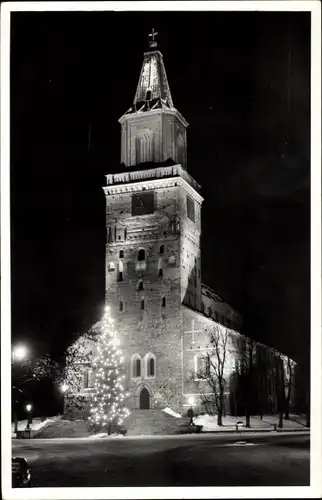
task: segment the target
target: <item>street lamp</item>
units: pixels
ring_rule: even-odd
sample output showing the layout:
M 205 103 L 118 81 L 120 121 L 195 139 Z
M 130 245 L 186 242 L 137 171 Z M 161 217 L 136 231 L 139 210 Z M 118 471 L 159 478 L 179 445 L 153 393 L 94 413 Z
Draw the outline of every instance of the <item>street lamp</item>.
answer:
M 63 383 L 60 387 L 61 392 L 64 393 L 68 390 L 68 385 L 65 383 Z
M 31 429 L 32 419 L 32 406 L 31 404 L 27 404 L 25 408 L 27 413 L 27 425 L 26 430 L 30 430 Z
M 12 359 L 13 363 L 12 367 L 14 376 L 14 372 L 17 368 L 16 361 L 21 362 L 26 358 L 28 354 L 28 350 L 26 346 L 22 344 L 20 344 L 13 347 L 12 352 Z M 16 387 L 15 382 L 12 388 L 16 395 L 14 396 L 13 405 L 14 428 L 15 435 L 18 431 L 18 418 L 19 394 L 17 393 L 23 394 L 23 391 L 17 387 Z
M 189 425 L 193 425 L 193 418 L 194 414 L 193 410 L 194 398 L 192 397 L 191 396 L 188 400 L 190 407 L 188 411 L 188 416 L 190 419 Z
M 18 345 L 13 349 L 12 354 L 13 360 L 21 361 L 27 357 L 28 351 L 27 347 L 23 345 Z

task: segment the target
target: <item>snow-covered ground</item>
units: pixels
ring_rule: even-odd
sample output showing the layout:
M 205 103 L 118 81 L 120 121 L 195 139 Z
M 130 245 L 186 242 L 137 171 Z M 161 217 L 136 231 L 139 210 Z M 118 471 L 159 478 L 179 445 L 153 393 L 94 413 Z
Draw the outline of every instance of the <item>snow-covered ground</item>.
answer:
M 217 416 L 204 415 L 200 415 L 194 418 L 194 424 L 203 426 L 202 432 L 227 431 L 236 431 L 236 425 L 238 421 L 243 423 L 237 427 L 241 431 L 246 432 L 254 430 L 261 431 L 273 430 L 275 425 L 278 427 L 278 415 L 265 415 L 262 420 L 257 416 L 251 416 L 250 421 L 251 428 L 245 428 L 245 417 L 239 417 L 229 416 L 223 417 L 223 425 L 219 427 L 217 424 Z M 48 429 L 44 429 L 45 434 L 42 438 L 57 438 L 61 437 L 70 438 L 78 436 L 78 439 L 98 439 L 108 437 L 107 433 L 91 434 L 86 432 L 86 426 L 82 429 L 82 421 L 75 421 L 71 422 L 63 419 L 61 415 L 45 418 L 34 418 L 32 422 L 31 429 L 33 432 L 38 431 L 44 428 L 48 425 Z M 306 430 L 306 423 L 305 416 L 294 415 L 290 415 L 290 420 L 283 420 L 283 430 Z M 164 408 L 164 412 L 176 418 L 182 418 L 182 416 L 169 408 Z M 21 431 L 25 430 L 27 425 L 27 420 L 22 420 L 18 422 L 18 430 Z M 16 437 L 14 430 L 14 423 L 12 423 L 12 437 Z M 116 434 L 109 437 L 124 437 Z M 57 422 L 56 426 L 50 426 L 53 422 Z
M 174 417 L 178 418 L 182 418 L 182 416 L 174 411 L 170 408 L 167 407 L 162 410 L 162 411 Z
M 31 426 L 30 426 L 32 431 L 37 431 L 39 430 L 48 424 L 56 421 L 59 417 L 55 416 L 57 417 L 50 417 L 46 418 L 42 417 L 37 418 L 33 418 Z M 24 431 L 26 428 L 28 423 L 27 419 L 19 421 L 18 422 L 18 431 Z M 15 437 L 14 429 L 15 425 L 13 421 L 11 427 L 12 437 Z
M 204 432 L 224 430 L 235 430 L 237 422 L 243 422 L 239 425 L 239 429 L 247 431 L 248 430 L 245 426 L 245 417 L 236 417 L 228 415 L 222 419 L 223 421 L 223 426 L 217 426 L 217 416 L 205 415 L 200 415 L 193 420 L 196 425 L 202 425 Z M 262 421 L 259 416 L 251 416 L 250 421 L 251 429 L 267 429 L 274 428 L 275 424 L 278 428 L 278 415 L 264 415 Z M 305 428 L 306 423 L 305 418 L 297 415 L 290 415 L 290 420 L 283 420 L 283 429 L 296 429 Z

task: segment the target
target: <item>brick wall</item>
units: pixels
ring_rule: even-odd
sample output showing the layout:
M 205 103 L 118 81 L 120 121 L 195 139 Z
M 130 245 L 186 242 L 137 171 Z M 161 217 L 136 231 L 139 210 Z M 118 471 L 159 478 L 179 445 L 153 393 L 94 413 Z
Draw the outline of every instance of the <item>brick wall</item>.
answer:
M 182 284 L 187 273 L 182 264 L 182 231 L 183 225 L 182 204 L 183 188 L 174 184 L 171 188 L 155 188 L 155 211 L 150 215 L 132 216 L 131 209 L 131 193 L 123 193 L 107 197 L 107 234 L 112 236 L 106 247 L 106 301 L 111 307 L 111 314 L 116 319 L 128 374 L 127 385 L 131 393 L 130 405 L 134 408 L 139 408 L 139 395 L 143 385 L 149 390 L 151 407 L 155 407 L 166 401 L 173 408 L 179 410 L 181 401 L 181 304 Z M 141 378 L 133 379 L 131 360 L 136 353 L 143 359 L 148 353 L 152 353 L 156 359 L 155 377 L 148 379 L 142 368 Z M 141 248 L 145 250 L 145 269 L 137 270 L 138 253 Z M 118 261 L 122 262 L 122 281 L 118 281 Z M 160 260 L 161 258 L 163 275 L 159 277 Z M 138 290 L 139 280 L 143 283 L 144 290 Z M 141 300 L 144 300 L 144 310 L 141 309 Z M 162 244 L 164 253 L 159 253 Z

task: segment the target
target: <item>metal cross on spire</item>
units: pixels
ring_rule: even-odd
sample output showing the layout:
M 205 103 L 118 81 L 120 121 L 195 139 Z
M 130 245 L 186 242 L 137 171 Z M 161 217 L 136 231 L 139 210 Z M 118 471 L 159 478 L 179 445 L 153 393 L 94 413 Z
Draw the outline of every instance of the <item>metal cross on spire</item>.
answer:
M 149 37 L 153 39 L 151 40 L 149 40 L 149 44 L 150 48 L 154 48 L 157 47 L 157 43 L 155 39 L 155 38 L 158 34 L 158 32 L 155 32 L 154 28 L 152 28 L 152 33 L 149 34 Z

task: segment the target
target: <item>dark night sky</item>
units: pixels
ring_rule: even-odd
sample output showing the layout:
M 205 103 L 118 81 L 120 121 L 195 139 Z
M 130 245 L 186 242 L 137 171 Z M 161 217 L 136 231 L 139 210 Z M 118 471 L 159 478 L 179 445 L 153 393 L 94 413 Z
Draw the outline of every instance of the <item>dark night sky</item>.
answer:
M 100 317 L 104 297 L 105 205 L 103 191 L 104 175 L 120 169 L 120 126 L 117 120 L 132 104 L 150 30 L 153 26 L 160 34 L 159 41 L 175 106 L 188 121 L 188 171 L 203 187 L 202 269 L 204 282 L 213 288 L 244 315 L 244 334 L 274 346 L 300 361 L 309 357 L 310 251 L 310 13 L 200 13 L 137 13 L 12 13 L 11 70 L 11 202 L 12 244 L 12 339 L 28 339 L 37 352 L 58 351 L 66 345 L 75 332 L 82 331 Z M 88 129 L 91 121 L 91 146 L 88 152 Z

